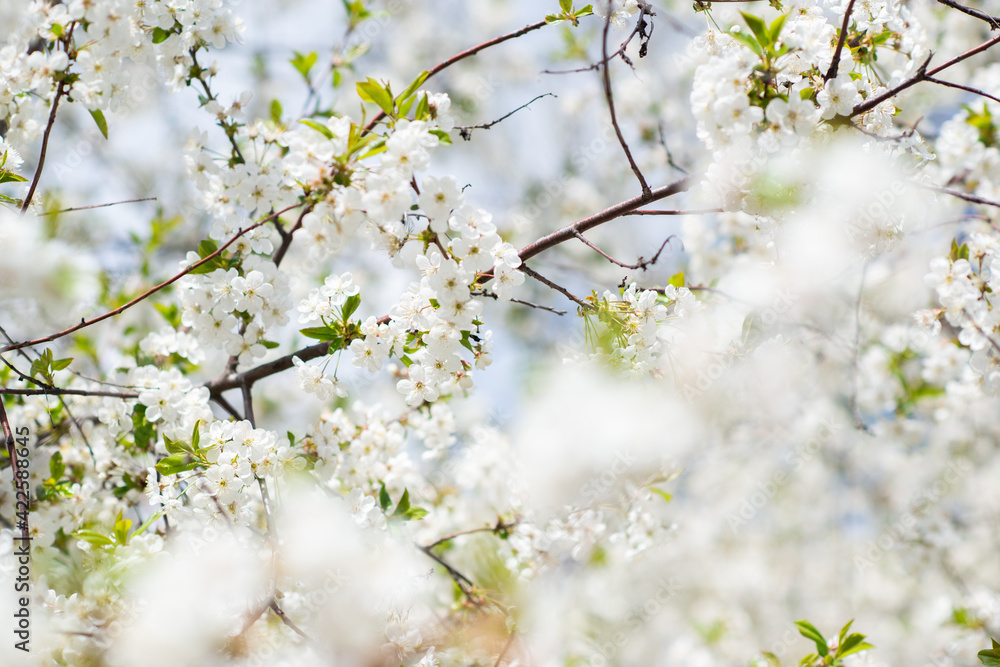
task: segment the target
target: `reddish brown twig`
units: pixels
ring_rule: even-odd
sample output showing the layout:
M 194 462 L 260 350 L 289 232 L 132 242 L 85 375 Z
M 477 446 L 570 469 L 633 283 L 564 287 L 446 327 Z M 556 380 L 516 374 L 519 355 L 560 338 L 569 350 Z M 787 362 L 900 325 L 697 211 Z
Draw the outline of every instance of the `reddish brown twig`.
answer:
M 216 258 L 233 243 L 245 234 L 276 219 L 282 214 L 301 205 L 295 204 L 270 215 L 258 222 L 238 232 L 214 252 L 199 261 L 192 264 L 166 281 L 157 285 L 120 307 L 88 320 L 84 319 L 78 324 L 54 334 L 41 338 L 19 343 L 10 344 L 0 348 L 0 352 L 15 350 L 53 341 L 92 325 L 115 316 L 183 277 L 196 268 Z

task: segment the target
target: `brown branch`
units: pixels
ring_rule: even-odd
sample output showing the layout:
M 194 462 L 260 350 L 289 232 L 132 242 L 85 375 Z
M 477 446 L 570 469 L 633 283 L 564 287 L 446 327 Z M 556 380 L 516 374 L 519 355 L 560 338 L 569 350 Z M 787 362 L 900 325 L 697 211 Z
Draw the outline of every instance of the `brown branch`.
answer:
M 280 265 L 291 244 L 295 232 L 299 230 L 303 225 L 303 220 L 306 215 L 313 210 L 314 204 L 309 204 L 301 212 L 296 222 L 290 230 L 285 233 L 280 224 L 276 224 L 282 239 L 282 243 L 274 255 L 272 260 L 276 266 Z
M 923 184 L 914 182 L 913 184 L 919 187 L 949 195 L 968 202 L 1000 208 L 1000 202 L 990 200 L 973 195 L 950 189 L 942 187 Z
M 513 115 L 519 111 L 526 108 L 535 101 L 548 96 L 557 97 L 554 93 L 549 92 L 536 96 L 533 99 L 491 122 L 470 126 L 460 126 L 455 128 L 464 141 L 470 141 L 472 130 L 479 129 L 489 130 L 494 126 Z
M 256 381 L 295 366 L 292 358 L 298 356 L 302 361 L 308 361 L 328 354 L 330 342 L 323 341 L 312 345 L 280 358 L 253 368 L 238 374 L 228 373 L 222 377 L 204 384 L 203 386 L 209 389 L 213 399 L 219 396 L 222 392 L 242 386 L 244 382 L 248 383 L 252 386 Z
M 492 39 L 445 59 L 427 71 L 425 82 L 437 73 L 466 58 L 473 56 L 486 49 L 512 39 L 518 38 L 523 35 L 546 26 L 547 22 L 543 20 L 524 27 L 520 29 Z M 362 135 L 370 133 L 377 123 L 386 117 L 385 111 L 381 111 L 363 128 Z
M 610 79 L 610 70 L 608 60 L 608 36 L 613 13 L 612 0 L 608 0 L 608 13 L 603 30 L 602 41 L 602 78 L 606 102 L 608 106 L 612 125 L 632 170 L 639 181 L 643 195 L 647 196 L 651 194 L 650 188 L 633 157 L 627 143 L 624 138 L 618 123 L 614 104 L 613 95 Z M 639 22 L 644 22 L 645 10 L 641 11 Z
M 997 18 L 991 16 L 983 11 L 965 6 L 958 3 L 953 0 L 937 0 L 939 3 L 989 23 L 991 31 L 1000 28 Z
M 640 256 L 636 264 L 632 265 L 626 264 L 619 261 L 608 255 L 597 246 L 584 237 L 581 233 L 575 231 L 574 236 L 579 240 L 612 263 L 627 269 L 646 271 L 649 266 L 655 264 L 662 252 L 670 241 L 676 237 L 676 235 L 670 235 L 661 245 L 659 249 L 649 261 Z
M 824 77 L 824 81 L 828 81 L 835 78 L 837 75 L 840 61 L 841 53 L 845 43 L 855 0 L 849 0 L 844 16 L 841 29 L 830 66 Z
M 444 536 L 421 548 L 431 549 L 443 543 L 464 535 L 472 534 L 480 532 L 491 532 L 495 534 L 509 530 L 517 525 L 517 520 L 509 524 L 502 521 L 502 519 L 499 519 L 494 526 L 487 526 L 460 531 Z
M 475 596 L 473 592 L 477 587 L 474 582 L 433 552 L 430 548 L 417 545 L 417 548 L 444 568 L 471 604 L 477 607 L 481 606 L 484 601 L 480 598 Z
M 509 301 L 532 308 L 543 310 L 562 316 L 566 314 L 566 311 L 565 311 L 523 300 L 513 298 Z M 499 300 L 499 297 L 495 293 L 480 290 L 469 292 L 473 296 L 477 296 L 486 298 L 490 298 L 494 300 Z
M 52 105 L 46 127 L 44 131 L 39 157 L 38 164 L 27 194 L 23 202 L 20 213 L 23 215 L 29 207 L 39 183 L 45 162 L 49 141 L 56 117 L 58 107 L 62 96 L 66 94 L 66 84 L 65 80 L 61 80 L 58 85 Z
M 214 252 L 184 269 L 166 281 L 155 286 L 139 296 L 120 307 L 88 320 L 82 319 L 79 324 L 49 336 L 20 343 L 10 344 L 0 348 L 0 352 L 4 352 L 32 346 L 56 340 L 79 330 L 115 316 L 173 283 L 196 268 L 214 259 L 233 243 L 245 234 L 270 222 L 285 212 L 301 205 L 295 204 L 270 215 L 258 222 L 238 232 Z
M 886 100 L 890 99 L 900 92 L 952 66 L 984 51 L 1000 42 L 1000 35 L 991 39 L 957 56 L 935 68 L 926 70 L 934 53 L 931 53 L 914 76 L 882 94 L 869 99 L 856 106 L 851 112 L 850 117 L 864 113 L 874 108 Z
M 685 177 L 668 185 L 654 189 L 649 192 L 619 203 L 602 211 L 577 221 L 529 244 L 519 251 L 519 256 L 523 262 L 554 246 L 574 237 L 575 233 L 581 233 L 595 227 L 622 216 L 630 214 L 642 206 L 687 190 L 694 182 L 692 177 Z
M 522 272 L 554 290 L 559 292 L 577 304 L 585 310 L 591 308 L 586 303 L 571 293 L 565 288 L 539 274 L 523 264 L 519 268 Z
M 942 80 L 929 76 L 924 77 L 926 81 L 938 84 L 944 86 L 958 89 L 973 93 L 987 98 L 1000 103 L 1000 98 L 973 87 L 965 85 Z
M 70 212 L 80 211 L 113 206 L 123 204 L 151 201 L 156 201 L 157 197 L 147 197 L 100 204 L 68 208 L 55 211 L 52 211 L 40 214 L 40 216 L 47 216 Z
M 19 395 L 23 396 L 38 395 L 47 395 L 56 396 L 71 395 L 84 396 L 109 397 L 127 399 L 138 398 L 138 393 L 123 393 L 95 390 L 63 389 L 52 387 L 48 387 L 40 389 L 20 389 L 4 388 L 0 387 L 0 395 Z
M 638 215 L 661 215 L 665 216 L 684 215 L 693 215 L 725 212 L 725 209 L 719 208 L 710 208 L 712 209 L 690 210 L 663 210 L 641 209 L 632 211 L 626 214 L 627 216 Z

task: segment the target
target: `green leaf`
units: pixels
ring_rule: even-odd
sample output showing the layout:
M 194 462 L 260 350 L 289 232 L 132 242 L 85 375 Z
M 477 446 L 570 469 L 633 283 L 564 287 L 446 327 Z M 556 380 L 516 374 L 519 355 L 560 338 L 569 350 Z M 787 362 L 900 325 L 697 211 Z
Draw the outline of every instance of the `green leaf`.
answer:
M 827 641 L 814 625 L 806 620 L 800 620 L 794 622 L 798 628 L 801 635 L 815 642 L 819 655 L 825 657 L 828 653 Z
M 0 184 L 11 182 L 27 182 L 26 178 L 22 176 L 12 172 L 0 171 Z
M 441 144 L 446 145 L 452 144 L 449 134 L 440 129 L 435 128 L 430 130 L 429 129 L 429 133 L 434 135 L 438 137 Z
M 312 52 L 308 54 L 303 54 L 297 51 L 292 52 L 296 55 L 289 62 L 300 74 L 307 83 L 310 83 L 309 72 L 316 63 L 318 56 L 316 52 Z
M 197 462 L 185 455 L 173 455 L 160 460 L 155 466 L 157 471 L 162 475 L 167 476 L 194 469 L 199 465 Z
M 163 439 L 167 452 L 172 455 L 180 455 L 184 453 L 184 450 L 178 441 L 175 441 L 164 435 Z
M 559 0 L 560 7 L 563 12 L 567 13 L 571 12 L 572 8 L 572 0 Z
M 172 33 L 172 31 L 168 31 L 158 27 L 153 29 L 153 40 L 152 40 L 154 44 L 159 44 L 167 40 Z
M 364 101 L 373 102 L 379 106 L 387 115 L 393 116 L 393 98 L 388 85 L 384 86 L 373 78 L 368 77 L 366 81 L 357 83 L 356 88 L 359 95 Z
M 993 649 L 988 649 L 980 651 L 977 655 L 981 662 L 988 667 L 1000 667 L 1000 650 L 995 648 Z
M 312 327 L 299 330 L 306 337 L 324 341 L 331 341 L 340 340 L 341 338 L 338 332 L 328 327 Z
M 664 491 L 656 487 L 649 487 L 649 490 L 658 495 L 662 498 L 667 502 L 671 502 L 673 498 L 672 494 Z
M 668 284 L 678 288 L 685 286 L 685 275 L 683 271 L 682 271 L 675 274 L 669 279 Z
M 128 541 L 128 532 L 133 522 L 131 520 L 123 518 L 122 511 L 120 511 L 115 522 L 114 531 L 115 541 L 120 545 L 126 545 Z
M 299 120 L 299 122 L 321 133 L 328 139 L 333 139 L 334 137 L 333 132 L 329 128 L 322 124 L 312 120 L 306 119 Z
M 554 24 L 566 20 L 564 16 L 555 14 L 550 14 L 545 16 L 545 20 L 547 24 Z
M 356 294 L 347 298 L 347 299 L 342 308 L 342 316 L 345 323 L 349 320 L 350 316 L 357 310 L 361 302 L 361 294 Z
M 837 657 L 843 657 L 866 650 L 874 647 L 870 644 L 864 641 L 865 635 L 855 633 L 848 636 L 838 648 Z
M 61 480 L 63 478 L 65 471 L 65 466 L 61 452 L 55 452 L 51 458 L 50 457 L 49 466 L 50 476 L 52 480 L 57 481 Z
M 218 250 L 218 244 L 213 240 L 207 239 L 200 242 L 197 250 L 199 255 L 202 260 Z
M 392 505 L 391 499 L 383 483 L 380 488 L 379 495 L 379 503 L 381 508 L 383 512 L 387 512 Z
M 772 22 L 769 31 L 770 40 L 773 45 L 777 43 L 781 32 L 788 16 L 787 14 L 782 14 Z
M 747 46 L 759 56 L 763 56 L 764 52 L 757 40 L 741 31 L 730 31 L 729 34 L 733 38 Z
M 191 446 L 193 450 L 197 449 L 200 443 L 200 421 L 196 423 L 193 432 L 191 440 Z
M 758 43 L 763 47 L 769 46 L 772 42 L 770 34 L 764 21 L 758 17 L 741 11 L 740 13 L 749 28 L 757 39 Z
M 415 93 L 428 77 L 428 71 L 424 70 L 418 76 L 397 98 L 397 100 L 405 100 Z
M 108 138 L 108 130 L 107 123 L 102 111 L 98 109 L 94 109 L 89 111 L 103 137 L 107 140 Z
M 115 543 L 107 536 L 92 530 L 80 530 L 73 533 L 72 536 L 85 541 L 96 546 L 111 546 Z
M 281 121 L 282 110 L 282 106 L 279 100 L 273 99 L 270 105 L 270 117 L 273 122 L 280 125 Z
M 854 621 L 854 619 L 852 619 L 846 623 L 839 633 L 838 644 L 842 645 L 847 634 L 850 628 Z
M 403 516 L 410 508 L 410 504 L 408 492 L 405 488 L 402 496 L 394 511 L 392 516 Z
M 55 360 L 51 363 L 51 367 L 52 371 L 56 371 L 64 369 L 68 367 L 73 360 L 72 356 L 71 358 L 66 358 Z

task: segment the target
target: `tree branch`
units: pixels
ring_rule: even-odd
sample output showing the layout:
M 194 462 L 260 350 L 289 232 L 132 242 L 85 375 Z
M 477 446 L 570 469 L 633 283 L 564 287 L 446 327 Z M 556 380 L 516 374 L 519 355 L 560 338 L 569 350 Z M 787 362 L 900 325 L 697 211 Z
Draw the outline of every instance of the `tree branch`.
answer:
M 828 81 L 835 78 L 837 75 L 840 61 L 841 53 L 845 43 L 855 0 L 849 0 L 844 16 L 841 29 L 830 66 L 824 77 L 824 81 Z
M 547 22 L 543 20 L 524 27 L 520 29 L 492 39 L 445 59 L 427 71 L 425 82 L 437 73 L 466 58 L 473 56 L 486 49 L 499 44 L 505 42 L 546 26 Z M 376 124 L 386 117 L 385 111 L 381 111 L 363 128 L 362 135 L 372 131 Z
M 4 352 L 32 346 L 56 340 L 79 330 L 115 316 L 183 277 L 193 270 L 218 256 L 233 243 L 245 234 L 270 222 L 286 212 L 302 204 L 295 204 L 270 215 L 258 222 L 244 229 L 240 230 L 224 244 L 211 254 L 189 266 L 166 281 L 155 286 L 139 296 L 120 307 L 89 320 L 81 319 L 80 323 L 57 333 L 41 338 L 19 343 L 9 344 L 0 349 L 0 352 Z
M 608 35 L 613 13 L 612 0 L 608 0 L 608 13 L 603 30 L 602 41 L 602 75 L 605 97 L 610 113 L 611 122 L 619 142 L 627 158 L 631 168 L 640 184 L 643 195 L 651 195 L 650 188 L 633 157 L 619 126 L 616 115 L 610 78 L 608 56 Z M 642 9 L 639 18 L 640 26 L 644 23 L 646 9 Z
M 986 50 L 1000 42 L 1000 35 L 991 39 L 955 57 L 934 69 L 926 70 L 934 53 L 931 53 L 914 76 L 891 89 L 879 95 L 869 99 L 856 106 L 852 111 L 849 117 L 853 117 L 866 112 L 872 109 L 906 89 L 937 74 L 942 71 L 979 53 Z

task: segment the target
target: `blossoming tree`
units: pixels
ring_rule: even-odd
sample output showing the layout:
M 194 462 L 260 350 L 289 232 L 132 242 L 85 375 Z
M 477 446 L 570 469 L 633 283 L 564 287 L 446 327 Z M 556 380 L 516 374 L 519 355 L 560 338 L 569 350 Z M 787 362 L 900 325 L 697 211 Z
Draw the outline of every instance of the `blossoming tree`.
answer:
M 0 654 L 4 665 L 719 665 L 1000 664 L 1000 563 L 998 556 L 1000 328 L 991 263 L 1000 253 L 1000 78 L 998 22 L 987 10 L 951 1 L 842 0 L 548 3 L 349 0 L 331 4 L 202 0 L 0 0 L 0 414 L 6 447 L 0 457 Z M 295 23 L 298 43 L 264 48 L 286 17 Z

